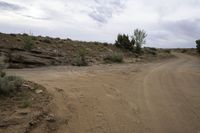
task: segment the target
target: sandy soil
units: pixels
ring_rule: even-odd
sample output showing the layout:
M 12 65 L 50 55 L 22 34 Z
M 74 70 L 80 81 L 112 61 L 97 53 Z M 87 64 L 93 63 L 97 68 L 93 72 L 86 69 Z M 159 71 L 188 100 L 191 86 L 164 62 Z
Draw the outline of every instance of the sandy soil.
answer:
M 176 54 L 177 58 L 155 63 L 137 64 L 105 65 L 79 68 L 77 67 L 56 67 L 16 70 L 9 70 L 9 73 L 19 75 L 26 79 L 31 80 L 44 86 L 53 94 L 54 99 L 51 107 L 56 115 L 57 122 L 59 123 L 58 133 L 140 133 L 200 133 L 200 60 L 192 56 L 181 54 Z

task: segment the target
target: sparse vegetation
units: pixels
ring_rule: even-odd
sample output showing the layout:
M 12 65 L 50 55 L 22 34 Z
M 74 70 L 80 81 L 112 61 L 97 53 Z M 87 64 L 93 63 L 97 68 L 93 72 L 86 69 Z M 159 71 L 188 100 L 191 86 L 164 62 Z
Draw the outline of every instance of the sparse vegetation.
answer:
M 31 102 L 29 100 L 25 99 L 22 101 L 22 108 L 26 108 L 31 106 Z
M 196 41 L 197 46 L 196 44 L 197 51 L 200 55 L 200 40 L 196 40 Z
M 77 57 L 74 65 L 79 66 L 87 66 L 88 64 L 86 60 L 86 50 L 84 49 L 79 49 L 78 52 L 78 56 Z
M 105 63 L 122 63 L 123 61 L 123 54 L 119 53 L 110 53 L 112 54 L 107 54 L 104 58 Z
M 187 49 L 181 49 L 181 53 L 186 53 L 187 51 Z
M 146 39 L 147 35 L 145 31 L 143 30 L 135 29 L 134 32 L 133 36 L 129 37 L 128 35 L 123 34 L 119 34 L 115 43 L 116 47 L 117 47 L 129 50 L 130 51 L 135 52 L 137 54 L 141 54 L 142 52 L 142 48 L 143 44 L 147 43 L 146 42 L 145 37 Z
M 28 36 L 24 36 L 24 49 L 28 51 L 32 50 L 33 49 L 34 43 L 32 39 L 32 37 L 27 35 Z
M 144 47 L 144 51 L 149 54 L 155 56 L 157 55 L 157 49 L 155 48 L 148 47 Z
M 1 77 L 0 78 L 0 95 L 2 95 L 6 96 L 16 92 L 21 87 L 23 82 L 22 83 L 22 79 L 16 76 L 6 76 L 6 74 L 5 74 Z
M 170 49 L 166 49 L 163 51 L 169 54 L 171 53 L 171 50 Z
M 142 38 L 137 34 L 137 37 L 131 36 L 124 34 L 119 34 L 117 39 L 115 45 L 107 43 L 95 42 L 77 41 L 68 39 L 63 39 L 47 37 L 39 36 L 16 34 L 16 37 L 10 36 L 10 34 L 0 34 L 0 38 L 3 38 L 2 40 L 0 39 L 0 44 L 8 44 L 6 45 L 1 45 L 2 49 L 1 48 L 2 53 L 7 61 L 3 61 L 7 68 L 20 68 L 37 67 L 53 65 L 70 65 L 85 66 L 89 64 L 90 62 L 99 64 L 105 62 L 104 57 L 108 54 L 112 55 L 114 53 L 123 53 L 124 58 L 131 58 L 142 57 L 142 59 L 148 58 L 152 58 L 160 56 L 160 52 L 153 48 L 146 49 L 142 46 L 145 42 L 146 33 L 143 34 L 143 39 L 135 39 L 138 38 Z M 141 45 L 136 46 L 137 42 Z M 77 50 L 81 48 L 85 50 Z M 17 39 L 22 40 L 17 42 Z M 129 59 L 124 62 L 129 61 Z M 138 34 L 142 34 L 142 33 L 138 33 Z M 45 41 L 43 40 L 48 39 Z M 141 40 L 137 41 L 136 40 Z
M 6 73 L 4 71 L 0 70 L 0 77 L 5 77 L 6 75 Z
M 46 39 L 42 40 L 42 42 L 47 43 L 51 43 L 51 40 L 48 38 L 44 38 Z
M 16 92 L 22 85 L 22 79 L 16 76 L 7 76 L 5 72 L 3 70 L 5 67 L 4 60 L 1 55 L 0 62 L 0 96 L 2 95 L 6 96 L 11 94 L 12 93 Z

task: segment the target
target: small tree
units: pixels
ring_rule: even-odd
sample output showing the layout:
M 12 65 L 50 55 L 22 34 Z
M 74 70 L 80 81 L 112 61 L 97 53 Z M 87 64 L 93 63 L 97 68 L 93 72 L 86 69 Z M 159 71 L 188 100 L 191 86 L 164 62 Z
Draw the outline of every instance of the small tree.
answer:
M 131 42 L 128 35 L 123 34 L 119 34 L 115 43 L 115 44 L 117 47 L 127 49 L 132 51 L 134 48 L 134 44 L 135 42 L 131 40 Z
M 197 51 L 200 55 L 200 39 L 198 40 L 196 40 L 196 41 L 197 46 L 196 44 Z
M 146 43 L 146 40 L 145 39 L 147 36 L 146 32 L 143 30 L 135 29 L 134 32 L 134 36 L 133 34 L 132 39 L 136 40 L 135 41 L 136 47 L 136 53 L 141 54 L 142 49 L 142 45 Z

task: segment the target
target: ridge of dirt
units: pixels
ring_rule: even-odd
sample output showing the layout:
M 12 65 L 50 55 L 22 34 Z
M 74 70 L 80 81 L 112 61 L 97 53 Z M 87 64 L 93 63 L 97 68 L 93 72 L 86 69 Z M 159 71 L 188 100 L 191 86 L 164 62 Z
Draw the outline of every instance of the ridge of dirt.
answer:
M 136 53 L 133 53 L 127 50 L 117 48 L 114 44 L 103 43 L 97 42 L 91 42 L 77 41 L 69 39 L 51 38 L 49 37 L 35 36 L 24 34 L 6 34 L 0 33 L 0 56 L 4 58 L 4 66 L 7 68 L 32 68 L 46 66 L 70 65 L 76 65 L 77 61 L 79 57 L 80 51 L 84 51 L 85 55 L 85 60 L 88 65 L 96 65 L 105 63 L 104 58 L 109 55 L 112 55 L 117 53 L 124 56 L 124 62 L 132 62 L 155 60 L 161 58 L 161 59 L 166 58 L 170 58 L 171 54 L 169 50 L 152 48 L 144 48 L 142 56 L 137 57 Z M 25 47 L 27 45 L 32 48 L 28 49 Z

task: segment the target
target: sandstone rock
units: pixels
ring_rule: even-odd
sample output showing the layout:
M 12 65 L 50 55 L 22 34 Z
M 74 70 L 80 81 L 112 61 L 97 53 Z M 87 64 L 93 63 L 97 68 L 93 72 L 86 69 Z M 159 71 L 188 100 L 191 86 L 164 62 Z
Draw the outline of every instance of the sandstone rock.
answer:
M 21 85 L 26 89 L 34 90 L 35 88 L 29 85 L 25 84 Z
M 43 90 L 38 90 L 40 89 L 36 90 L 35 89 L 35 93 L 39 94 L 43 92 Z
M 50 114 L 46 116 L 46 121 L 51 122 L 55 122 L 56 120 L 55 121 L 55 116 L 52 114 Z

